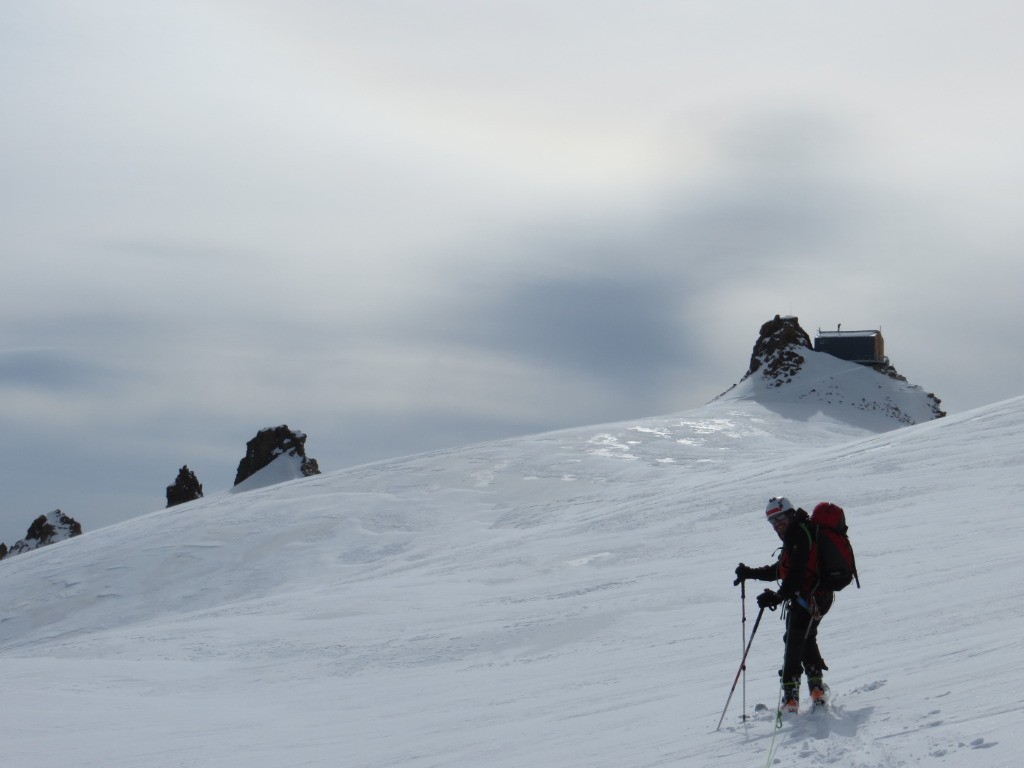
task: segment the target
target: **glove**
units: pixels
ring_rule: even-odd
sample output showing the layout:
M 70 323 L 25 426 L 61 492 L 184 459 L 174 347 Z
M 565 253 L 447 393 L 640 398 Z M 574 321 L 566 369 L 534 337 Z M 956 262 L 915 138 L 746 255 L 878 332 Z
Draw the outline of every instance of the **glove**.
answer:
M 756 601 L 759 608 L 764 609 L 775 610 L 776 608 L 782 601 L 776 592 L 766 588 L 762 593 L 758 595 Z
M 735 570 L 736 578 L 734 582 L 734 586 L 738 585 L 742 582 L 753 577 L 752 573 L 753 569 L 742 563 L 740 563 Z

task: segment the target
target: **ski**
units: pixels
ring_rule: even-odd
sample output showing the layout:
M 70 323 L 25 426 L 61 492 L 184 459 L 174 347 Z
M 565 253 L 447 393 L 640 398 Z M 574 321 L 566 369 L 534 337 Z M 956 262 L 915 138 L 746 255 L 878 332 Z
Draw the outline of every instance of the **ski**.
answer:
M 780 717 L 784 719 L 796 716 L 800 717 L 833 711 L 830 703 L 832 698 L 830 689 L 825 685 L 825 698 L 816 701 L 812 701 L 811 706 L 802 708 L 799 712 L 793 712 L 763 703 L 755 704 L 752 715 L 744 719 L 753 720 L 773 719 Z

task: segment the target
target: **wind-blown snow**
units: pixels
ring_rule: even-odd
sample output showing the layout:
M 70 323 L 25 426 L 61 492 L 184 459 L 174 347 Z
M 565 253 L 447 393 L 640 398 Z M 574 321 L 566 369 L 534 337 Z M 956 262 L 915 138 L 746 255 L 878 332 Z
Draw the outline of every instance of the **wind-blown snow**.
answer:
M 1018 667 L 1024 655 L 1024 606 L 1019 563 L 1024 517 L 1015 506 L 1024 485 L 1024 397 L 907 428 L 855 403 L 874 402 L 875 377 L 843 386 L 843 400 L 759 397 L 745 384 L 703 408 L 676 415 L 539 435 L 401 459 L 234 493 L 217 494 L 0 562 L 0 645 L 5 763 L 21 768 L 202 766 L 412 766 L 680 766 L 710 768 L 767 765 L 774 734 L 778 764 L 816 766 L 1012 766 L 1024 749 Z M 776 734 L 771 719 L 741 721 L 744 691 L 738 688 L 722 729 L 714 731 L 738 667 L 742 642 L 740 590 L 731 584 L 736 563 L 770 563 L 778 542 L 763 520 L 764 501 L 782 493 L 805 508 L 827 498 L 846 507 L 864 589 L 843 591 L 819 634 L 834 698 L 833 712 L 790 718 Z M 748 660 L 745 708 L 776 701 L 783 629 L 776 613 L 765 612 Z M 748 631 L 757 612 L 750 583 L 747 603 Z

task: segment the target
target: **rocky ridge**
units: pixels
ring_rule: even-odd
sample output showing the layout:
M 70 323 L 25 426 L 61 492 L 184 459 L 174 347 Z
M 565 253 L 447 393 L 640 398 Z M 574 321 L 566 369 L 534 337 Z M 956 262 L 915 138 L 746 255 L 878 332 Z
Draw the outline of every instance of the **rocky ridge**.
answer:
M 8 556 L 20 554 L 82 534 L 82 525 L 58 509 L 45 515 L 41 515 L 33 521 L 28 530 L 25 538 L 20 540 L 9 548 L 4 544 L 0 543 L 0 559 Z
M 299 460 L 299 471 L 303 477 L 321 474 L 317 461 L 306 456 L 305 445 L 307 437 L 304 433 L 289 429 L 285 424 L 276 427 L 261 429 L 254 438 L 247 443 L 246 455 L 239 463 L 234 484 L 236 486 L 266 467 L 279 457 L 289 456 Z
M 797 316 L 777 316 L 763 324 L 753 348 L 748 369 L 738 384 L 718 397 L 736 396 L 739 387 L 748 396 L 762 401 L 785 402 L 807 405 L 846 408 L 876 413 L 901 425 L 909 425 L 946 416 L 938 397 L 907 381 L 890 362 L 874 365 L 846 362 L 822 352 L 815 351 L 810 337 L 800 325 Z M 869 397 L 862 395 L 851 399 L 850 392 L 875 392 Z

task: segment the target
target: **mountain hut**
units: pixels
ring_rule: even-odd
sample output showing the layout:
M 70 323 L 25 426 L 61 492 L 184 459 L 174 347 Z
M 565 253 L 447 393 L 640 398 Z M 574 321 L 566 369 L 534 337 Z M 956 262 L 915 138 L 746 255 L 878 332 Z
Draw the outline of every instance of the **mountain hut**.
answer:
M 867 365 L 888 364 L 888 359 L 884 353 L 884 340 L 880 330 L 861 330 L 841 331 L 841 327 L 834 331 L 819 331 L 814 341 L 814 350 L 826 353 L 841 359 Z

